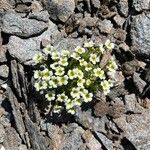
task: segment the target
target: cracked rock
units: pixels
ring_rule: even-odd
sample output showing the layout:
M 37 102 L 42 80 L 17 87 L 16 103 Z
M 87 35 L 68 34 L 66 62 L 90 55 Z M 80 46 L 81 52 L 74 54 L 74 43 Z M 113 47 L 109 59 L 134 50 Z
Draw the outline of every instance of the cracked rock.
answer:
M 22 37 L 26 38 L 32 36 L 39 34 L 40 34 L 49 27 L 48 26 L 46 23 L 35 20 L 25 18 L 21 18 L 19 15 L 12 13 L 7 13 L 3 16 L 2 21 L 2 31 L 5 33 L 11 34 Z
M 129 16 L 128 15 L 128 0 L 120 0 L 120 1 L 118 5 L 120 15 L 124 16 L 125 17 Z

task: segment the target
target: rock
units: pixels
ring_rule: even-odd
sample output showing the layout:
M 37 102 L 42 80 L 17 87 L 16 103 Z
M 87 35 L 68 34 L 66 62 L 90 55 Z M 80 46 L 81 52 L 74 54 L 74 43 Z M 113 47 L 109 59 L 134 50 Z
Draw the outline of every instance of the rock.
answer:
M 149 149 L 150 145 L 150 132 L 149 128 L 150 124 L 150 117 L 149 119 L 150 110 L 147 110 L 143 109 L 143 111 L 139 114 L 134 114 L 130 116 L 130 119 L 126 120 L 127 117 L 125 116 L 120 117 L 122 118 L 114 119 L 114 120 L 117 124 L 121 130 L 122 129 L 124 132 L 124 136 L 130 140 L 132 142 L 136 149 L 146 150 Z
M 5 133 L 6 135 L 5 130 L 3 126 L 3 125 L 0 124 L 0 143 L 3 143 L 4 139 L 4 137 L 6 136 Z M 1 117 L 1 116 L 0 115 L 0 117 Z
M 33 13 L 37 13 L 43 10 L 43 8 L 40 3 L 41 2 L 35 1 L 33 1 L 31 5 L 31 9 Z
M 58 1 L 54 0 L 47 0 L 45 4 L 45 6 L 48 11 L 50 15 L 50 18 L 56 21 L 60 21 L 59 20 L 63 22 L 64 22 L 69 18 L 71 14 L 73 14 L 75 8 L 75 4 L 74 0 L 58 0 L 60 1 L 56 0 Z
M 102 150 L 101 145 L 98 141 L 96 138 L 95 140 L 95 138 L 89 130 L 86 130 L 83 134 L 83 139 L 85 140 L 87 148 L 90 150 L 94 150 L 92 149 L 97 150 Z
M 25 64 L 31 65 L 31 64 L 33 65 L 34 63 L 32 59 L 34 55 L 40 51 L 40 44 L 42 40 L 42 39 L 46 39 L 50 40 L 51 39 L 57 43 L 59 38 L 61 37 L 61 35 L 57 29 L 57 28 L 58 27 L 51 22 L 49 24 L 49 29 L 42 34 L 40 36 L 27 39 L 22 39 L 20 38 L 15 36 L 11 36 L 9 40 L 9 42 L 7 46 L 9 52 L 11 56 L 15 57 L 16 58 L 21 62 Z
M 140 94 L 142 94 L 143 91 L 145 86 L 146 86 L 146 82 L 145 81 L 141 79 L 139 74 L 135 72 L 133 76 L 133 81 L 135 86 L 139 93 Z
M 150 0 L 133 0 L 132 5 L 132 6 L 136 11 L 140 12 L 146 10 L 150 10 Z
M 25 4 L 32 3 L 32 0 L 16 0 L 16 3 L 24 3 Z
M 3 10 L 3 9 L 6 10 L 12 9 L 13 7 L 9 1 L 5 0 L 1 0 L 0 3 L 0 9 Z
M 100 6 L 100 0 L 92 0 L 91 3 L 93 6 L 93 7 L 98 9 Z
M 96 133 L 98 137 L 101 141 L 106 149 L 111 150 L 113 150 L 113 145 L 112 141 L 108 139 L 105 135 L 99 132 L 96 132 Z
M 35 19 L 39 21 L 41 21 L 48 22 L 49 20 L 49 15 L 47 11 L 43 11 L 39 12 L 36 12 L 29 15 L 30 20 L 31 19 Z
M 132 111 L 132 112 L 136 111 L 136 106 L 137 100 L 135 96 L 135 94 L 131 94 L 129 95 L 125 95 L 124 99 L 127 111 Z
M 25 116 L 25 121 L 24 121 L 25 123 L 26 129 L 29 135 L 30 142 L 33 149 L 40 150 L 46 150 L 48 146 L 48 143 L 47 142 L 40 132 L 38 127 L 37 124 L 33 123 L 30 119 L 26 111 Z
M 62 144 L 60 149 L 64 150 L 68 150 L 66 149 L 71 150 L 76 150 L 80 148 L 83 144 L 82 135 L 84 132 L 84 130 L 80 127 L 78 125 L 76 126 L 75 124 L 74 130 L 73 130 L 69 133 L 65 134 L 65 138 L 63 144 Z M 69 129 L 69 126 L 68 127 Z
M 115 17 L 113 18 L 115 22 L 117 25 L 117 26 L 122 27 L 125 21 L 125 19 L 119 15 L 115 15 L 117 16 L 113 16 Z
M 22 144 L 18 147 L 18 150 L 28 150 L 26 145 Z
M 9 70 L 8 66 L 6 65 L 0 65 L 0 77 L 5 78 L 5 79 L 8 78 Z
M 19 15 L 12 13 L 7 13 L 3 16 L 2 21 L 2 31 L 5 33 L 11 34 L 22 37 L 26 38 L 29 37 L 39 34 L 41 34 L 43 31 L 47 29 L 47 24 L 46 24 L 43 22 L 42 22 L 35 20 L 25 18 L 21 18 Z
M 128 93 L 129 92 L 125 89 L 124 84 L 122 84 L 118 86 L 111 89 L 109 94 L 108 95 L 109 98 L 113 100 L 113 99 L 122 95 L 124 95 Z
M 98 19 L 96 17 L 86 16 L 85 18 L 81 18 L 78 22 L 79 22 L 79 25 L 78 32 L 82 34 L 83 33 L 84 35 L 85 31 L 86 30 L 88 30 L 86 29 L 91 30 L 93 26 L 94 28 Z
M 150 44 L 150 36 L 149 32 L 146 32 L 150 30 L 150 14 L 143 14 L 145 13 L 135 16 L 132 17 L 131 28 L 131 33 L 132 45 L 131 49 L 133 52 L 139 56 L 140 56 L 144 58 L 148 58 L 149 60 L 150 56 L 150 48 L 149 50 Z
M 112 25 L 111 21 L 105 19 L 102 21 L 98 21 L 98 25 L 97 23 L 98 29 L 101 31 L 99 32 L 110 34 L 112 30 L 113 27 L 113 23 Z
M 15 9 L 16 12 L 23 13 L 29 13 L 31 9 L 29 9 L 31 8 L 24 4 L 18 4 Z
M 118 4 L 119 11 L 120 15 L 124 16 L 125 17 L 129 16 L 128 15 L 128 0 L 120 0 L 120 2 Z
M 14 128 L 10 127 L 9 127 L 5 129 L 5 133 L 4 142 L 3 143 L 6 150 L 18 150 L 19 145 L 21 144 L 21 140 L 18 134 Z
M 121 29 L 117 29 L 116 31 L 115 29 L 114 38 L 120 41 L 125 41 L 126 39 L 127 32 Z
M 20 110 L 19 104 L 16 97 L 12 91 L 10 87 L 7 88 L 8 96 L 12 109 L 12 113 L 14 118 L 14 122 L 16 127 L 16 129 L 20 135 L 20 136 L 24 142 L 25 143 L 26 143 L 25 140 L 25 132 L 26 132 L 22 116 Z
M 79 38 L 75 39 L 71 38 L 64 38 L 57 43 L 55 41 L 54 45 L 55 49 L 58 49 L 56 50 L 60 51 L 64 49 L 66 49 L 70 51 L 74 51 L 74 48 L 78 47 L 76 46 L 81 46 L 83 43 L 83 39 Z
M 132 75 L 134 72 L 139 70 L 140 69 L 140 65 L 138 61 L 135 59 L 134 60 L 125 62 L 122 66 L 123 73 L 126 75 Z
M 129 51 L 129 46 L 125 43 L 121 43 L 120 45 L 119 43 L 119 48 L 122 50 L 126 52 Z
M 7 62 L 6 53 L 6 48 L 2 46 L 1 45 L 0 52 L 0 63 L 2 63 Z

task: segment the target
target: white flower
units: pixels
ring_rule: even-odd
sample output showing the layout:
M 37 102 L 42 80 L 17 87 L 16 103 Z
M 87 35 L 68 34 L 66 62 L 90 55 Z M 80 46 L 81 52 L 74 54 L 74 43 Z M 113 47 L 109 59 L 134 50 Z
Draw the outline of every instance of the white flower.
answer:
M 109 48 L 109 50 L 114 48 L 114 43 L 111 43 L 109 39 L 107 41 L 106 39 L 105 45 L 108 50 Z
M 77 82 L 77 86 L 80 87 L 84 87 L 85 79 L 79 79 Z
M 86 42 L 84 43 L 84 47 L 93 47 L 94 46 L 94 42 L 92 41 L 88 42 Z
M 55 104 L 53 111 L 55 113 L 60 113 L 62 109 L 62 106 L 56 105 Z
M 39 79 L 41 76 L 41 71 L 37 70 L 34 72 L 34 77 L 35 79 Z
M 106 95 L 110 92 L 110 88 L 114 85 L 113 84 L 112 80 L 107 80 L 109 81 L 105 80 L 101 82 L 101 86 L 104 93 Z
M 47 68 L 43 70 L 42 73 L 42 79 L 45 80 L 50 80 L 50 79 L 53 74 L 53 72 L 48 70 Z
M 54 47 L 49 44 L 43 49 L 43 50 L 45 54 L 50 54 L 54 49 Z
M 111 57 L 110 61 L 109 61 L 107 66 L 105 67 L 111 72 L 115 72 L 116 70 L 117 68 L 118 70 L 118 67 L 114 59 L 114 57 Z
M 82 79 L 84 75 L 82 71 L 80 69 L 76 68 L 74 69 L 73 70 L 73 71 L 75 75 L 75 77 L 80 78 L 78 79 Z
M 40 91 L 42 86 L 42 83 L 40 82 L 35 82 L 34 86 L 36 90 L 36 91 Z
M 41 89 L 45 89 L 43 90 L 47 89 L 48 85 L 48 83 L 46 81 L 42 81 L 42 84 Z
M 76 72 L 75 74 L 74 70 L 69 70 L 68 73 L 69 79 L 71 79 L 71 80 L 75 78 L 76 78 Z
M 70 93 L 73 98 L 80 98 L 80 94 L 77 88 L 72 88 L 71 93 Z
M 57 101 L 62 102 L 64 102 L 68 100 L 68 96 L 66 96 L 63 92 L 62 94 L 58 94 L 57 97 Z
M 55 100 L 55 93 L 53 92 L 48 92 L 45 96 L 45 98 L 49 101 Z
M 73 109 L 69 109 L 68 112 L 69 113 L 73 115 L 75 114 L 75 110 L 72 108 Z
M 86 93 L 88 94 L 84 94 L 83 98 L 84 100 L 84 102 L 88 102 L 92 101 L 93 97 L 93 94 L 91 93 Z
M 81 96 L 84 97 L 88 92 L 88 90 L 82 87 L 78 87 L 78 90 Z
M 103 54 L 105 50 L 103 44 L 100 44 L 99 47 L 101 53 Z
M 88 71 L 92 70 L 92 66 L 89 62 L 85 67 L 85 70 Z
M 82 105 L 81 99 L 76 98 L 72 100 L 74 101 L 73 102 L 74 106 L 81 106 L 81 103 Z
M 54 70 L 56 70 L 59 66 L 58 62 L 56 62 L 52 64 L 51 63 L 50 68 L 52 68 Z
M 78 45 L 75 49 L 75 51 L 80 54 L 81 54 L 85 53 L 85 49 L 79 46 Z
M 90 57 L 89 59 L 93 64 L 97 64 L 95 63 L 99 62 L 99 57 L 97 55 L 92 53 L 91 55 L 90 53 Z
M 34 60 L 36 64 L 41 63 L 42 63 L 44 59 L 44 55 L 43 57 L 42 53 L 37 53 L 39 54 L 35 54 L 33 57 L 33 61 Z
M 62 50 L 62 56 L 66 57 L 70 57 L 70 52 L 67 50 Z
M 49 80 L 49 85 L 53 87 L 53 88 L 57 88 L 58 84 L 59 84 L 59 80 L 58 77 L 54 76 L 52 76 L 50 82 Z
M 74 52 L 71 54 L 71 57 L 77 60 L 79 60 L 81 58 L 78 53 Z
M 80 66 L 87 66 L 88 63 L 83 59 L 80 59 L 79 62 L 80 62 Z
M 73 108 L 74 106 L 74 104 L 72 100 L 70 99 L 68 99 L 65 103 L 66 109 L 69 110 Z
M 60 52 L 56 51 L 57 52 L 52 52 L 51 57 L 53 60 L 58 60 L 60 57 Z
M 68 64 L 68 60 L 66 56 L 65 58 L 61 58 L 58 63 L 63 66 L 67 66 Z
M 91 83 L 91 80 L 89 79 L 86 80 L 86 84 L 88 87 Z
M 68 83 L 68 77 L 69 76 L 65 75 L 59 78 L 59 85 L 67 85 Z
M 56 71 L 55 74 L 55 75 L 60 76 L 64 75 L 65 72 L 63 67 L 57 67 L 55 71 Z
M 100 78 L 101 79 L 105 79 L 105 75 L 103 70 L 100 69 L 102 68 L 97 68 L 93 70 L 95 76 Z

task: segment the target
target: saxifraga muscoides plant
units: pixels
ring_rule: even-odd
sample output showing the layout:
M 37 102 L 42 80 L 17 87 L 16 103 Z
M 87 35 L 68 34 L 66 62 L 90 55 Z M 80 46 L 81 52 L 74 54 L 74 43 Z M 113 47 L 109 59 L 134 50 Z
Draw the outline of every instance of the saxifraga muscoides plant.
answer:
M 75 108 L 82 105 L 83 101 L 86 103 L 92 101 L 93 95 L 97 93 L 98 89 L 106 95 L 109 93 L 111 87 L 113 87 L 113 78 L 117 68 L 118 68 L 113 55 L 112 55 L 103 68 L 101 68 L 100 64 L 103 56 L 107 51 L 111 51 L 115 45 L 108 40 L 104 44 L 96 45 L 92 41 L 84 43 L 83 47 L 79 46 L 76 47 L 74 52 L 71 53 L 67 50 L 63 50 L 60 52 L 56 50 L 53 46 L 49 45 L 43 49 L 43 52 L 36 54 L 33 59 L 36 64 L 40 66 L 40 70 L 35 70 L 34 74 L 35 82 L 34 86 L 35 86 L 36 91 L 42 91 L 44 94 L 46 99 L 54 104 L 53 113 L 59 113 L 65 109 L 68 113 L 75 114 Z

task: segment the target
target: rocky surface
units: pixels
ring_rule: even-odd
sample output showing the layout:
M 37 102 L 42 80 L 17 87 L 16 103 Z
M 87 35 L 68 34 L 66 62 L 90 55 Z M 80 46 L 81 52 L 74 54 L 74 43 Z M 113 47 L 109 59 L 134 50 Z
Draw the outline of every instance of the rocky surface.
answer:
M 9 150 L 150 150 L 150 116 L 150 49 L 150 32 L 150 1 L 148 0 L 89 0 L 1 0 L 0 3 L 0 149 Z M 82 44 L 84 41 L 93 40 L 98 44 L 107 40 L 108 38 L 115 43 L 115 47 L 113 53 L 116 57 L 119 68 L 115 76 L 115 87 L 111 89 L 110 93 L 106 97 L 101 93 L 97 93 L 93 102 L 85 105 L 77 109 L 77 113 L 73 116 L 65 114 L 58 115 L 51 115 L 49 111 L 51 107 L 35 91 L 33 85 L 33 72 L 36 67 L 32 59 L 34 54 L 42 50 L 43 47 L 50 43 L 58 50 L 68 49 L 72 52 L 75 47 Z M 107 55 L 102 59 L 105 61 Z

